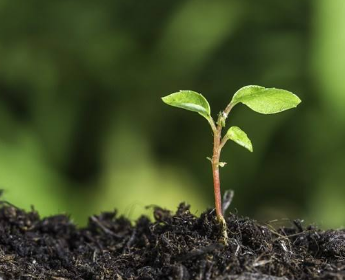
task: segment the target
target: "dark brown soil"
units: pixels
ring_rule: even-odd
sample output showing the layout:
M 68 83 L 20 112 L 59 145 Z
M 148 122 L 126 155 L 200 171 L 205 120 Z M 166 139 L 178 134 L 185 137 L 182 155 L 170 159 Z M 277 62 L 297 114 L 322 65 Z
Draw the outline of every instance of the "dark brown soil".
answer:
M 155 222 L 151 222 L 147 217 L 141 217 L 134 226 L 125 218 L 119 217 L 113 212 L 90 217 L 88 227 L 79 229 L 64 215 L 41 219 L 35 211 L 27 213 L 10 205 L 3 203 L 0 209 L 0 279 L 148 279 L 175 279 L 182 280 L 193 279 L 224 280 L 239 279 L 243 280 L 250 279 L 278 280 L 289 279 L 345 279 L 345 230 L 330 230 L 324 231 L 311 227 L 303 228 L 299 221 L 295 221 L 290 228 L 273 229 L 270 225 L 262 225 L 250 219 L 231 215 L 226 218 L 229 229 L 229 245 L 225 246 L 218 242 L 219 230 L 213 211 L 208 211 L 197 217 L 190 213 L 188 205 L 181 204 L 175 214 L 159 208 L 154 209 Z

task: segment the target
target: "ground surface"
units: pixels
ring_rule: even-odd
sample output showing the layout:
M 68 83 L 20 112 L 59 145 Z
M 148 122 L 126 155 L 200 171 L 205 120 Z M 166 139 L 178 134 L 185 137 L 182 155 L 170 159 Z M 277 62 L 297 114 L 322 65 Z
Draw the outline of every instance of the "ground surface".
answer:
M 251 219 L 230 215 L 227 219 L 229 230 L 229 245 L 225 246 L 218 242 L 219 232 L 213 211 L 207 211 L 198 218 L 191 214 L 188 206 L 181 204 L 175 214 L 159 208 L 154 209 L 155 222 L 151 222 L 145 217 L 140 218 L 133 227 L 126 218 L 116 216 L 115 212 L 90 217 L 88 226 L 79 230 L 67 217 L 62 215 L 41 219 L 35 211 L 27 213 L 17 208 L 3 203 L 0 209 L 0 279 L 127 279 L 171 279 L 184 280 L 191 279 L 226 280 L 235 279 L 246 280 L 261 279 L 265 280 L 308 279 L 345 279 L 345 231 L 322 231 L 312 227 L 303 228 L 300 222 L 296 221 L 288 228 L 273 229 L 270 225 L 261 225 Z

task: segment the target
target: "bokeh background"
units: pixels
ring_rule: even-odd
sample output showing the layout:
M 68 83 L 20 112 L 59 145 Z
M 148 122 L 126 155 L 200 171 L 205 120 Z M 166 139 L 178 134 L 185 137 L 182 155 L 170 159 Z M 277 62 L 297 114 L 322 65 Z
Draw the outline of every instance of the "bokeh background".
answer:
M 206 121 L 196 114 L 167 106 L 161 102 L 161 97 L 181 89 L 190 89 L 203 93 L 210 102 L 214 116 L 227 105 L 235 91 L 244 85 L 253 84 L 286 89 L 298 94 L 303 102 L 297 109 L 273 116 L 258 115 L 242 105 L 234 109 L 228 123 L 242 127 L 253 141 L 255 152 L 251 154 L 231 142 L 225 148 L 221 159 L 229 163 L 222 171 L 222 189 L 235 189 L 235 197 L 230 210 L 265 221 L 300 218 L 327 227 L 342 227 L 345 223 L 345 14 L 345 2 L 341 0 L 278 1 L 274 0 L 252 1 L 247 0 L 103 1 L 24 1 L 0 0 L 0 188 L 5 191 L 1 198 L 27 210 L 33 205 L 43 216 L 58 213 L 68 213 L 80 224 L 85 223 L 88 215 L 115 208 L 131 219 L 152 211 L 146 205 L 160 205 L 174 210 L 180 201 L 188 201 L 196 214 L 213 205 L 211 167 L 206 157 L 211 155 L 212 145 L 211 131 Z

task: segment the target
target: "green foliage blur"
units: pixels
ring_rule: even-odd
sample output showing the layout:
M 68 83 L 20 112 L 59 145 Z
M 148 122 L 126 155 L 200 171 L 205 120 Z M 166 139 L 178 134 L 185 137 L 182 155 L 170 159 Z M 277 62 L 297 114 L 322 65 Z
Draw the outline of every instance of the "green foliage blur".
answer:
M 22 1 L 0 0 L 0 188 L 5 191 L 1 198 L 28 210 L 32 204 L 43 216 L 58 213 L 68 213 L 80 224 L 84 224 L 88 215 L 115 208 L 131 219 L 152 211 L 146 205 L 160 205 L 174 210 L 181 200 L 189 203 L 196 214 L 214 205 L 210 162 L 205 159 L 212 154 L 212 137 L 208 124 L 197 115 L 167 107 L 161 102 L 161 97 L 181 89 L 190 89 L 200 92 L 207 97 L 215 114 L 227 105 L 235 91 L 244 85 L 255 84 L 286 89 L 297 94 L 304 101 L 298 108 L 276 116 L 261 116 L 240 105 L 234 109 L 227 125 L 239 125 L 251 137 L 255 152 L 251 155 L 232 142 L 225 147 L 222 157 L 229 164 L 221 170 L 222 190 L 234 189 L 236 194 L 230 210 L 262 220 L 302 218 L 326 227 L 341 227 L 345 221 L 345 145 L 345 2 L 341 0 L 245 1 L 241 0 L 141 1 Z

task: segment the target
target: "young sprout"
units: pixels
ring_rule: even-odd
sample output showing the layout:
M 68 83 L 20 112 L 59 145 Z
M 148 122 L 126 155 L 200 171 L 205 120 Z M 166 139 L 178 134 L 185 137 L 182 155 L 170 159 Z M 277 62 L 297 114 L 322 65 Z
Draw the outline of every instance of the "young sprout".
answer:
M 240 103 L 244 104 L 256 112 L 263 114 L 275 114 L 296 107 L 301 101 L 297 95 L 285 90 L 251 85 L 243 87 L 236 92 L 231 101 L 224 110 L 219 113 L 217 123 L 213 120 L 209 103 L 204 96 L 196 92 L 188 90 L 182 90 L 164 97 L 162 99 L 166 104 L 198 113 L 206 119 L 212 128 L 213 136 L 213 153 L 212 158 L 209 158 L 212 164 L 215 205 L 216 213 L 218 220 L 222 227 L 222 237 L 224 242 L 227 243 L 227 228 L 225 220 L 223 216 L 222 209 L 219 168 L 224 166 L 226 162 L 220 162 L 220 156 L 222 149 L 229 139 L 242 146 L 251 152 L 253 152 L 252 144 L 246 133 L 237 126 L 233 126 L 228 129 L 226 133 L 222 137 L 222 130 L 225 126 L 229 114 L 233 107 Z

